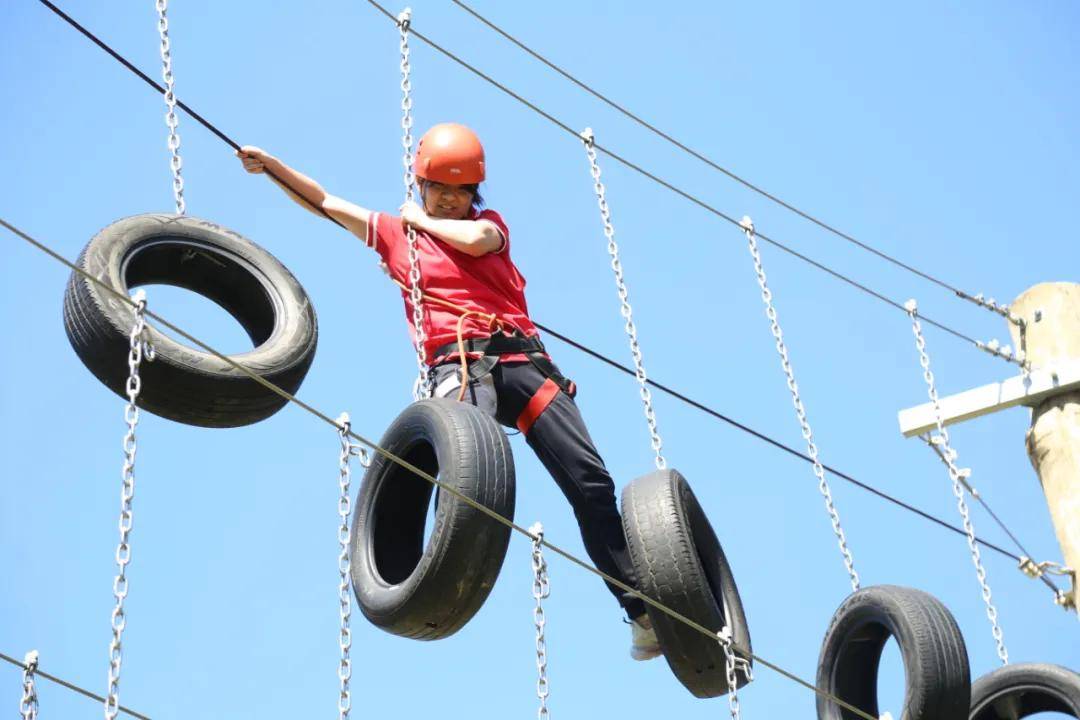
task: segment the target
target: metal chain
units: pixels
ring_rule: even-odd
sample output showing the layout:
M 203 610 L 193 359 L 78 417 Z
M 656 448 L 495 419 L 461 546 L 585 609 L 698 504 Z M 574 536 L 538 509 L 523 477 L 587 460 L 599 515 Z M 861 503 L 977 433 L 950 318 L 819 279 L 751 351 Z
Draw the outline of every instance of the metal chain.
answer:
M 725 655 L 726 677 L 728 688 L 728 696 L 730 713 L 733 720 L 740 720 L 740 703 L 737 695 L 738 687 L 737 668 L 743 672 L 748 681 L 752 681 L 753 677 L 749 662 L 741 657 L 737 657 L 733 648 L 733 642 L 730 627 L 726 626 L 717 633 L 717 639 Z
M 941 436 L 933 436 L 928 433 L 925 433 L 919 436 L 931 449 L 938 457 L 945 466 L 949 467 L 949 459 L 946 455 L 946 451 L 941 448 Z M 978 500 L 981 497 L 979 492 L 968 480 L 972 473 L 971 468 L 960 468 L 958 472 L 958 480 L 972 497 Z M 958 457 L 954 450 L 951 454 L 954 460 Z
M 1008 652 L 1003 639 L 1003 634 L 998 622 L 998 613 L 991 600 L 992 594 L 981 559 L 964 493 L 964 485 L 968 474 L 958 468 L 955 462 L 959 455 L 950 446 L 948 432 L 944 425 L 940 404 L 921 326 L 918 317 L 917 302 L 910 299 L 904 306 L 912 321 L 912 327 L 923 373 L 924 379 L 928 387 L 928 395 L 934 406 L 937 435 L 931 439 L 935 446 L 940 445 L 941 449 L 939 456 L 946 463 L 966 535 L 977 578 L 980 584 L 988 618 L 991 624 L 992 634 L 996 644 L 998 657 L 1003 664 L 1008 664 Z
M 36 720 L 38 711 L 38 699 L 34 680 L 34 676 L 38 666 L 39 658 L 39 653 L 35 650 L 27 653 L 24 658 L 23 689 L 23 693 L 20 705 L 20 712 L 23 720 Z
M 168 35 L 167 0 L 155 0 L 158 13 L 158 29 L 160 37 L 160 50 L 163 66 L 163 77 L 165 88 L 164 97 L 167 109 L 165 119 L 169 132 L 167 145 L 171 153 L 170 165 L 173 179 L 173 190 L 177 215 L 184 215 L 186 207 L 183 192 L 184 183 L 181 175 L 182 161 L 179 151 L 180 139 L 177 131 L 178 119 L 175 111 L 177 102 L 174 91 L 174 78 L 172 68 L 170 41 Z
M 124 459 L 122 474 L 121 512 L 119 522 L 120 540 L 115 554 L 118 570 L 113 585 L 115 604 L 111 617 L 112 638 L 109 650 L 108 694 L 104 706 L 106 720 L 113 720 L 119 712 L 119 681 L 122 662 L 122 634 L 126 626 L 126 617 L 123 605 L 128 593 L 126 569 L 131 559 L 131 551 L 129 540 L 133 524 L 133 512 L 132 505 L 135 481 L 134 471 L 137 449 L 136 434 L 139 412 L 136 402 L 141 389 L 139 369 L 145 355 L 147 361 L 154 360 L 154 350 L 147 340 L 145 319 L 146 299 L 143 290 L 138 290 L 132 298 L 136 304 L 133 324 L 129 336 L 129 352 L 128 356 L 129 376 L 125 386 L 128 399 L 124 414 L 128 429 L 123 440 Z
M 546 620 L 542 602 L 550 596 L 550 588 L 547 570 L 547 564 L 542 554 L 542 547 L 544 531 L 541 523 L 537 522 L 528 530 L 533 539 L 532 544 L 533 593 L 536 604 L 533 612 L 536 635 L 536 661 L 538 670 L 537 695 L 539 701 L 538 720 L 544 720 L 550 716 L 547 706 L 547 699 L 549 695 L 549 686 L 547 674 L 547 659 L 545 635 Z
M 605 234 L 608 242 L 607 247 L 621 305 L 620 312 L 626 322 L 624 328 L 628 336 L 635 367 L 635 375 L 639 385 L 639 392 L 643 405 L 651 440 L 651 446 L 655 454 L 655 465 L 660 471 L 668 465 L 661 451 L 663 444 L 658 429 L 650 391 L 647 385 L 647 375 L 637 337 L 637 331 L 632 315 L 632 310 L 620 260 L 618 246 L 614 238 L 615 231 L 611 222 L 611 214 L 605 198 L 605 188 L 600 179 L 601 170 L 598 164 L 594 135 L 591 128 L 587 128 L 579 135 L 583 140 L 589 162 Z
M 831 493 L 830 487 L 825 477 L 824 468 L 819 458 L 818 451 L 794 375 L 775 308 L 772 302 L 772 293 L 768 287 L 752 221 L 749 217 L 744 216 L 740 224 L 748 240 L 749 248 L 754 264 L 758 283 L 777 349 L 803 437 L 807 444 L 807 453 L 813 464 L 813 472 L 819 482 L 819 490 L 823 498 L 850 580 L 853 591 L 860 589 L 860 581 Z
M 413 393 L 414 401 L 430 397 L 432 390 L 428 377 L 425 352 L 426 332 L 424 325 L 424 315 L 419 254 L 415 229 L 409 225 L 407 229 L 410 291 L 410 297 L 417 355 L 418 376 L 414 384 Z M 406 202 L 414 201 L 414 187 L 416 180 L 413 164 L 412 107 L 408 37 L 411 20 L 411 8 L 406 8 L 397 18 L 400 35 L 400 66 L 402 78 L 400 86 L 403 94 L 401 105 L 402 111 L 404 183 Z
M 349 581 L 351 565 L 349 554 L 349 519 L 351 512 L 350 490 L 351 478 L 350 458 L 357 455 L 363 468 L 370 466 L 370 457 L 365 448 L 351 443 L 349 436 L 351 425 L 348 413 L 342 413 L 337 420 L 341 450 L 339 460 L 339 488 L 338 513 L 341 521 L 337 531 L 340 551 L 338 556 L 340 625 L 339 643 L 341 652 L 338 673 L 340 684 L 340 693 L 338 702 L 339 720 L 347 720 L 351 709 L 350 681 L 352 672 L 350 653 L 352 642 L 350 622 L 352 609 Z

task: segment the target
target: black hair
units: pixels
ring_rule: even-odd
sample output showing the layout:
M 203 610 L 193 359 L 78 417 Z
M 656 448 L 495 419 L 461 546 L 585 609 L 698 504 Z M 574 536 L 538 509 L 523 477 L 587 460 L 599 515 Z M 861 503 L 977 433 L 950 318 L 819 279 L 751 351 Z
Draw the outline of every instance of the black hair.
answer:
M 485 201 L 479 190 L 479 183 L 476 183 L 465 186 L 473 193 L 472 208 L 476 211 L 481 210 L 485 205 Z
M 479 211 L 484 207 L 486 203 L 479 189 L 479 183 L 471 183 L 462 186 L 472 194 L 471 208 L 475 211 Z M 432 182 L 424 178 L 418 178 L 418 183 L 422 192 L 426 192 L 425 185 Z

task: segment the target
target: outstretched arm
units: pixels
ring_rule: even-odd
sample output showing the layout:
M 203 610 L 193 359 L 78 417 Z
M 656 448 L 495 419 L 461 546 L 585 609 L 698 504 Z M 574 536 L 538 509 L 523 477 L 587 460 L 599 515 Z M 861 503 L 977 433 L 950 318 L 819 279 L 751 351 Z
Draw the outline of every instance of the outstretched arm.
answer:
M 242 160 L 245 171 L 254 174 L 271 173 L 271 179 L 284 190 L 287 195 L 304 208 L 322 217 L 324 213 L 339 222 L 362 240 L 366 240 L 371 211 L 326 192 L 319 183 L 287 165 L 268 153 L 255 146 L 245 146 L 235 154 Z

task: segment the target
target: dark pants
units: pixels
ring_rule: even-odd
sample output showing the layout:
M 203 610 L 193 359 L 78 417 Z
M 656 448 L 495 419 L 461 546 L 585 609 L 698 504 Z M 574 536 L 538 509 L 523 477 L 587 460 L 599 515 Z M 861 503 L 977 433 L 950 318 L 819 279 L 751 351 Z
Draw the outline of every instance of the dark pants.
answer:
M 527 432 L 526 441 L 554 479 L 574 510 L 587 552 L 597 568 L 631 587 L 638 587 L 616 503 L 613 481 L 595 447 L 574 400 L 560 391 Z M 516 429 L 516 420 L 532 396 L 545 381 L 545 377 L 529 362 L 497 364 L 491 374 L 470 384 L 464 399 L 494 417 L 502 425 Z M 457 398 L 461 383 L 453 379 L 460 376 L 460 364 L 450 361 L 433 369 L 436 396 Z M 644 603 L 609 583 L 605 583 L 632 620 L 645 613 Z

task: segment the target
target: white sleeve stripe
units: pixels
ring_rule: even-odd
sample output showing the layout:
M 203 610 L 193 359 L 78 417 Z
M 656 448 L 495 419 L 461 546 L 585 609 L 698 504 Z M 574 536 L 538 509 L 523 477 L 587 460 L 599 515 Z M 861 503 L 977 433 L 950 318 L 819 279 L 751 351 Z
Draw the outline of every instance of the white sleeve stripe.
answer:
M 366 243 L 369 248 L 375 249 L 376 245 L 377 231 L 377 227 L 379 212 L 372 212 L 369 217 L 369 222 L 368 222 Z

